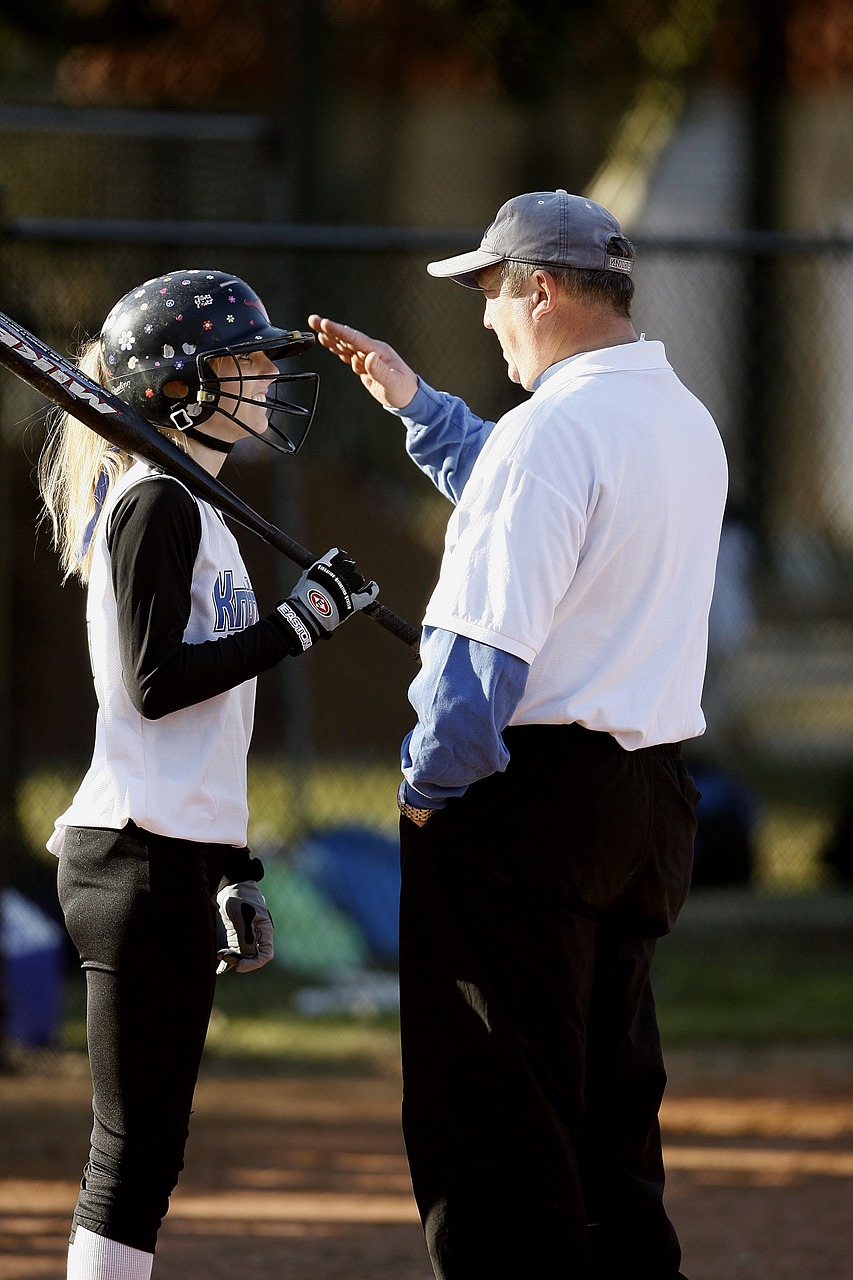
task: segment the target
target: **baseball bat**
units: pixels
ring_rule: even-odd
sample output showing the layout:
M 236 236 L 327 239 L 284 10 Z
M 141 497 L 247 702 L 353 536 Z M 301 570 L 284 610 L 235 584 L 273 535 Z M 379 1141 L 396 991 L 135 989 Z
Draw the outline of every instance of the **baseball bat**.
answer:
M 81 372 L 77 367 L 0 311 L 0 363 L 56 404 L 124 452 L 150 463 L 183 482 L 191 492 L 252 531 L 303 569 L 310 567 L 318 558 L 264 518 L 147 421 L 129 405 Z M 417 652 L 420 638 L 419 631 L 382 604 L 375 601 L 362 611 Z

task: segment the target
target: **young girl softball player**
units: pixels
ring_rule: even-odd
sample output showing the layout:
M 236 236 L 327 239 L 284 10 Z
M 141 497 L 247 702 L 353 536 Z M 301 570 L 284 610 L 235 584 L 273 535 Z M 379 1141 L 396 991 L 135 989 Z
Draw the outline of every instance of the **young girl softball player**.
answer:
M 272 922 L 257 884 L 264 870 L 247 848 L 246 758 L 252 729 L 256 676 L 289 656 L 299 656 L 378 595 L 346 553 L 334 548 L 303 574 L 290 596 L 262 618 L 236 540 L 217 511 L 173 478 L 115 449 L 67 414 L 50 433 L 40 464 L 41 489 L 63 570 L 88 585 L 87 624 L 98 710 L 93 761 L 69 808 L 60 816 L 48 847 L 59 856 L 58 887 L 67 926 L 86 972 L 94 1127 L 74 1220 L 68 1259 L 68 1280 L 149 1280 L 157 1236 L 182 1165 L 192 1100 L 212 1004 L 215 973 L 259 969 L 273 955 Z M 80 362 L 86 372 L 121 396 L 215 476 L 235 442 L 252 434 L 283 452 L 296 452 L 310 423 L 316 398 L 316 374 L 283 372 L 280 364 L 311 346 L 314 334 L 274 327 L 257 295 L 244 281 L 218 271 L 193 269 L 146 281 L 117 302 Z M 215 895 L 229 944 L 217 961 Z M 307 408 L 289 399 L 296 381 L 309 391 Z

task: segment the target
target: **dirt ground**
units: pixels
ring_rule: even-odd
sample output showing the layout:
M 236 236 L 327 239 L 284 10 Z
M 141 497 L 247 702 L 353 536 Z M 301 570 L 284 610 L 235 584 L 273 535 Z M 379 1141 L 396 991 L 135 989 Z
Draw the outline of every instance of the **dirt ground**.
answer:
M 185 1172 L 160 1239 L 155 1280 L 231 1280 L 240 1275 L 299 1280 L 428 1280 L 431 1273 L 414 1210 L 399 1128 L 399 1080 L 393 1070 L 366 1078 L 253 1078 L 245 1080 L 206 1074 L 199 1087 Z M 853 1046 L 822 1051 L 788 1050 L 735 1056 L 727 1052 L 669 1054 L 670 1088 L 662 1115 L 668 1167 L 668 1207 L 683 1242 L 685 1274 L 692 1280 L 853 1280 Z M 89 1087 L 83 1066 L 65 1067 L 0 1077 L 0 1280 L 59 1280 L 63 1277 L 68 1224 L 89 1132 Z

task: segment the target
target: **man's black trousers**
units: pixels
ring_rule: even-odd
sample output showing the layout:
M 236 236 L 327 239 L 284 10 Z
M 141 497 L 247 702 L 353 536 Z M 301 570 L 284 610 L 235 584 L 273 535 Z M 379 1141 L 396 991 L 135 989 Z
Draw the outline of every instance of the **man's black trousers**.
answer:
M 664 1179 L 658 1113 L 666 1081 L 649 975 L 656 939 L 669 931 L 688 893 L 697 795 L 676 744 L 627 752 L 611 736 L 572 725 L 513 727 L 504 733 L 511 759 L 506 772 L 479 781 L 421 827 L 401 819 L 402 878 L 400 975 L 404 1093 L 403 1124 L 413 1184 L 436 1276 L 444 1280 L 551 1280 L 677 1280 L 681 1248 L 663 1205 Z

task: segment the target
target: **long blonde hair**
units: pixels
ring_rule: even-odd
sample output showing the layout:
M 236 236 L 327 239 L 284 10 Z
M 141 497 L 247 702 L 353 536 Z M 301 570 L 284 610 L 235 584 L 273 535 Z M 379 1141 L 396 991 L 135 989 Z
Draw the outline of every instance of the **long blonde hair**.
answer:
M 92 560 L 92 549 L 104 504 L 111 488 L 133 463 L 133 456 L 112 445 L 68 412 L 57 412 L 48 421 L 48 431 L 38 464 L 38 481 L 44 508 L 43 517 L 51 526 L 53 542 L 58 554 L 64 581 L 75 576 L 84 584 L 88 583 Z M 82 372 L 97 382 L 105 384 L 108 378 L 102 361 L 99 338 L 95 338 L 85 345 L 76 363 Z M 180 433 L 166 431 L 166 435 L 186 447 Z

